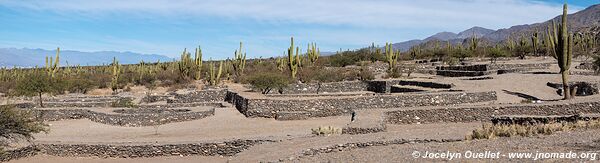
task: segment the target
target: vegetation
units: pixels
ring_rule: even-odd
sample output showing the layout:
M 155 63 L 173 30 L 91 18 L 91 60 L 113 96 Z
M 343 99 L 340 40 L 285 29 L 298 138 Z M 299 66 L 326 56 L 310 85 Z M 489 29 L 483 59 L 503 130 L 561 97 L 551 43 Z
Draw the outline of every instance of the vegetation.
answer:
M 320 127 L 312 129 L 311 130 L 314 135 L 321 136 L 328 136 L 337 134 L 341 134 L 342 133 L 342 129 L 340 128 L 329 126 L 325 126 L 327 127 Z
M 499 137 L 511 137 L 516 136 L 529 137 L 538 135 L 542 134 L 547 135 L 562 131 L 569 131 L 577 129 L 595 129 L 600 128 L 600 120 L 591 120 L 589 121 L 579 121 L 575 122 L 555 123 L 546 124 L 528 125 L 521 125 L 517 124 L 505 125 L 499 125 L 483 124 L 481 129 L 473 130 L 471 134 L 466 137 L 467 140 L 478 139 L 493 139 Z
M 35 119 L 30 112 L 22 110 L 18 110 L 10 106 L 0 106 L 0 152 L 2 151 L 4 146 L 5 146 L 12 141 L 16 141 L 25 140 L 29 141 L 33 139 L 33 134 L 48 131 L 47 126 L 40 121 L 35 120 Z
M 568 80 L 569 78 L 569 70 L 571 65 L 573 44 L 573 35 L 568 32 L 567 21 L 567 4 L 564 4 L 562 18 L 561 23 L 557 28 L 557 24 L 553 21 L 552 26 L 548 27 L 547 33 L 549 37 L 549 41 L 548 45 L 558 62 L 560 68 L 560 72 L 562 76 L 564 95 L 565 100 L 572 98 L 570 91 Z
M 267 94 L 273 89 L 281 89 L 285 87 L 289 84 L 289 78 L 281 74 L 275 73 L 260 73 L 262 74 L 257 74 L 250 77 L 248 81 L 254 87 L 252 88 L 258 89 L 260 90 L 262 94 Z
M 41 73 L 34 73 L 22 79 L 17 83 L 15 91 L 14 90 L 13 95 L 34 96 L 38 96 L 39 102 L 40 107 L 44 107 L 43 102 L 42 95 L 45 93 L 60 93 L 63 89 L 62 82 L 59 80 L 51 78 L 51 76 Z

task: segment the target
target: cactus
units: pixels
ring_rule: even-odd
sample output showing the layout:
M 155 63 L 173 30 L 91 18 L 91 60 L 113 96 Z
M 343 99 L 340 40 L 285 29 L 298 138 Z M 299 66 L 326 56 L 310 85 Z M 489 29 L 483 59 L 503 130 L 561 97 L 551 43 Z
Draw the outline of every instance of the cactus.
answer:
M 234 52 L 234 58 L 233 67 L 235 75 L 239 77 L 240 76 L 243 74 L 245 68 L 246 60 L 246 53 L 244 53 L 242 48 L 243 46 L 242 42 L 240 42 L 240 44 L 239 49 Z
M 46 64 L 45 66 L 48 74 L 53 78 L 54 78 L 56 73 L 57 73 L 60 66 L 59 65 L 59 61 L 60 48 L 57 48 L 56 57 L 53 59 L 55 59 L 54 63 L 52 57 L 48 58 L 46 55 L 45 62 L 46 60 Z
M 410 55 L 413 60 L 414 60 L 419 56 L 421 55 L 422 51 L 422 50 L 421 46 L 417 45 L 418 46 L 414 46 L 410 48 Z
M 308 44 L 307 55 L 309 59 L 309 63 L 310 61 L 311 65 L 313 65 L 315 64 L 320 55 L 320 51 L 317 47 L 316 43 L 311 43 L 313 44 Z
M 548 28 L 547 32 L 549 36 L 549 43 L 548 45 L 557 60 L 560 70 L 562 76 L 563 86 L 563 92 L 565 101 L 572 98 L 569 87 L 568 83 L 569 75 L 569 70 L 571 65 L 573 42 L 573 35 L 568 32 L 567 21 L 567 4 L 565 3 L 563 7 L 563 12 L 561 24 L 557 25 L 553 20 L 552 24 Z
M 181 79 L 182 78 L 188 78 L 191 71 L 192 66 L 193 62 L 191 58 L 191 54 L 188 52 L 187 51 L 185 48 L 180 57 L 179 63 L 178 61 L 177 63 L 177 67 L 179 71 Z
M 506 46 L 505 44 L 506 48 L 510 51 L 513 51 L 515 48 L 515 43 L 509 35 L 506 41 Z
M 471 52 L 475 52 L 479 46 L 479 39 L 475 33 L 472 34 L 474 35 L 470 38 L 470 42 L 469 42 L 470 44 L 469 49 Z
M 119 88 L 118 81 L 120 77 L 121 70 L 121 66 L 115 57 L 113 57 L 113 61 L 111 67 L 112 65 L 112 70 L 111 87 L 112 91 L 115 92 Z
M 533 50 L 533 54 L 534 56 L 538 54 L 537 53 L 539 46 L 539 40 L 538 33 L 537 32 L 533 33 L 533 34 L 531 38 L 532 46 Z
M 291 40 L 291 44 L 289 48 L 288 49 L 288 64 L 292 78 L 296 78 L 296 75 L 298 71 L 298 67 L 300 67 L 301 62 L 300 57 L 301 59 L 299 49 L 298 47 L 295 47 L 295 52 L 294 49 L 294 41 L 292 36 Z
M 388 43 L 386 43 L 385 52 L 386 59 L 389 65 L 388 69 L 391 71 L 393 71 L 395 68 L 399 55 L 399 51 L 397 52 L 392 48 L 392 44 Z
M 283 72 L 285 68 L 286 64 L 285 58 L 284 60 L 282 57 L 278 57 L 276 60 L 276 62 L 278 70 Z
M 194 65 L 196 68 L 196 73 L 195 78 L 196 80 L 200 80 L 201 79 L 202 67 L 203 66 L 202 63 L 203 63 L 202 58 L 202 53 L 200 45 L 196 50 L 196 51 L 194 55 Z
M 223 61 L 220 61 L 218 70 L 215 70 L 214 62 L 210 62 L 209 71 L 208 73 L 210 85 L 215 86 L 219 84 L 222 72 L 223 66 Z

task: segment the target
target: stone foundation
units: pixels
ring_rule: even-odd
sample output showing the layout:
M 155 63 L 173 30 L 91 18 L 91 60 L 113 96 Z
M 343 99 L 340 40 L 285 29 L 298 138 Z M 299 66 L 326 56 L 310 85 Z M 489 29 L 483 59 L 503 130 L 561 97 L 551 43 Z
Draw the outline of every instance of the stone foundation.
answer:
M 383 95 L 355 97 L 321 98 L 291 99 L 278 99 L 274 98 L 256 99 L 249 99 L 232 92 L 228 92 L 227 97 L 227 101 L 231 103 L 243 114 L 248 117 L 256 117 L 275 118 L 279 112 L 303 112 L 311 117 L 318 117 L 335 116 L 349 113 L 354 109 L 396 108 L 423 106 L 439 106 L 492 101 L 497 99 L 495 92 L 459 93 L 442 93 L 420 94 Z
M 600 102 L 585 102 L 581 103 L 553 104 L 534 104 L 518 105 L 496 106 L 481 106 L 473 107 L 451 108 L 424 109 L 410 110 L 401 110 L 386 112 L 386 123 L 395 124 L 435 123 L 464 122 L 490 121 L 494 116 L 505 115 L 537 115 L 541 116 L 546 115 L 571 115 L 583 113 L 586 114 L 591 114 L 600 113 Z
M 59 109 L 57 110 L 33 110 L 33 112 L 40 120 L 47 121 L 56 121 L 68 119 L 79 119 L 86 118 L 95 122 L 111 125 L 135 127 L 144 126 L 151 126 L 169 123 L 187 121 L 200 119 L 214 115 L 214 109 L 209 109 L 205 111 L 174 112 L 165 111 L 152 113 L 150 110 L 158 111 L 162 109 L 134 109 L 139 111 L 146 110 L 147 113 L 127 114 L 121 114 L 117 113 L 111 114 L 96 112 L 84 109 Z

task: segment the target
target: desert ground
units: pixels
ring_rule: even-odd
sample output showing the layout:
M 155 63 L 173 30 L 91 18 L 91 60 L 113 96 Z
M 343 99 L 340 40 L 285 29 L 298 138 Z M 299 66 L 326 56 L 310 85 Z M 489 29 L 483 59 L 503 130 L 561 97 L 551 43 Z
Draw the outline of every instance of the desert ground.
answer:
M 414 157 L 415 152 L 425 153 L 446 152 L 499 152 L 505 155 L 511 152 L 564 152 L 587 153 L 590 157 L 571 159 L 546 158 L 540 160 L 546 162 L 573 162 L 597 160 L 595 155 L 600 149 L 599 129 L 580 129 L 558 132 L 546 135 L 501 137 L 491 139 L 467 140 L 466 137 L 485 123 L 491 123 L 489 112 L 482 112 L 484 118 L 472 118 L 470 114 L 450 114 L 455 110 L 490 107 L 494 108 L 528 106 L 540 107 L 566 104 L 566 112 L 575 113 L 595 114 L 594 109 L 582 110 L 578 108 L 568 108 L 569 104 L 584 104 L 597 102 L 600 98 L 598 94 L 579 96 L 571 100 L 563 101 L 555 88 L 548 86 L 548 82 L 562 83 L 554 59 L 545 57 L 533 57 L 527 60 L 509 59 L 494 64 L 501 65 L 552 63 L 549 67 L 534 67 L 518 72 L 498 74 L 494 73 L 483 75 L 490 78 L 478 80 L 467 80 L 475 77 L 448 77 L 424 73 L 415 73 L 401 80 L 450 84 L 453 91 L 440 91 L 433 88 L 424 88 L 419 92 L 376 93 L 362 90 L 320 93 L 289 93 L 285 96 L 265 95 L 253 91 L 246 85 L 227 83 L 223 85 L 224 91 L 234 92 L 247 99 L 245 108 L 240 109 L 237 103 L 225 100 L 230 95 L 222 95 L 211 101 L 212 96 L 192 96 L 192 101 L 160 100 L 153 102 L 143 102 L 145 88 L 139 88 L 109 98 L 131 97 L 139 105 L 135 109 L 109 106 L 84 106 L 87 102 L 80 97 L 87 97 L 89 102 L 105 97 L 96 95 L 63 95 L 49 98 L 64 104 L 72 104 L 77 106 L 59 105 L 43 108 L 36 108 L 49 126 L 49 132 L 36 134 L 34 142 L 14 146 L 14 150 L 27 146 L 38 146 L 40 152 L 8 161 L 17 163 L 34 162 L 431 162 L 446 161 L 469 162 L 503 162 L 507 161 L 532 162 L 531 158 L 510 158 L 503 156 L 496 158 L 430 158 Z M 494 99 L 459 103 L 448 103 L 435 101 L 431 103 L 412 106 L 408 103 L 395 107 L 349 108 L 352 113 L 342 111 L 338 114 L 319 114 L 322 108 L 306 108 L 299 113 L 309 112 L 308 117 L 280 119 L 280 112 L 266 113 L 260 111 L 250 112 L 254 103 L 248 101 L 263 101 L 274 100 L 294 102 L 299 100 L 331 102 L 340 99 L 382 97 L 381 103 L 385 103 L 384 97 L 406 97 L 426 95 L 443 96 L 456 92 L 465 94 L 456 97 L 460 100 L 470 92 L 492 92 Z M 600 82 L 600 75 L 571 75 L 571 81 L 594 83 Z M 183 94 L 206 91 L 196 88 L 189 90 L 172 92 L 165 89 L 155 89 L 154 95 L 167 95 L 179 92 Z M 325 126 L 343 130 L 325 135 L 315 135 L 312 129 Z M 422 112 L 446 112 L 453 116 L 409 116 L 408 112 Z M 231 141 L 260 140 L 259 142 L 229 148 Z M 392 118 L 390 112 L 405 114 L 410 121 L 402 121 L 402 117 Z M 145 123 L 129 123 L 140 119 L 127 119 L 127 115 L 135 118 L 136 114 L 143 115 L 140 120 Z M 150 146 L 150 151 L 136 151 L 133 147 Z M 572 115 L 558 112 L 541 115 L 563 116 Z M 183 145 L 198 144 L 198 148 L 179 148 Z M 472 65 L 489 64 L 489 61 L 473 61 Z M 573 64 L 572 71 L 588 71 L 575 68 L 577 64 Z M 185 116 L 189 113 L 198 113 L 199 117 Z M 170 113 L 177 109 L 188 109 L 178 113 Z M 110 118 L 93 118 L 95 117 L 126 117 L 122 119 Z M 513 115 L 501 112 L 492 116 Z M 27 98 L 13 101 L 28 102 Z M 153 118 L 154 114 L 160 117 L 156 122 Z M 131 113 L 115 112 L 120 109 Z M 78 109 L 78 113 L 69 113 L 74 109 Z M 360 130 L 354 133 L 349 128 Z M 419 86 L 408 86 L 413 89 Z M 174 152 L 160 150 L 168 149 Z

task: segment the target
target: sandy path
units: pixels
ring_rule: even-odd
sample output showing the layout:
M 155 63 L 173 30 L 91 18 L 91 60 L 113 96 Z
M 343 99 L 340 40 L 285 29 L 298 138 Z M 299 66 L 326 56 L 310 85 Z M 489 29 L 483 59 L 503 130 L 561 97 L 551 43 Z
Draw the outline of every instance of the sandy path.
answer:
M 294 121 L 277 121 L 273 119 L 259 118 L 246 118 L 233 108 L 217 108 L 214 116 L 198 120 L 166 124 L 158 126 L 158 129 L 152 126 L 144 127 L 128 127 L 114 126 L 97 123 L 85 119 L 77 120 L 67 120 L 50 122 L 50 134 L 36 134 L 37 142 L 48 143 L 142 143 L 160 143 L 207 142 L 222 141 L 236 139 L 284 139 L 290 137 L 294 137 L 303 136 L 311 134 L 311 128 L 315 128 L 321 126 L 334 126 L 341 127 L 346 125 L 350 120 L 350 116 L 343 116 Z

